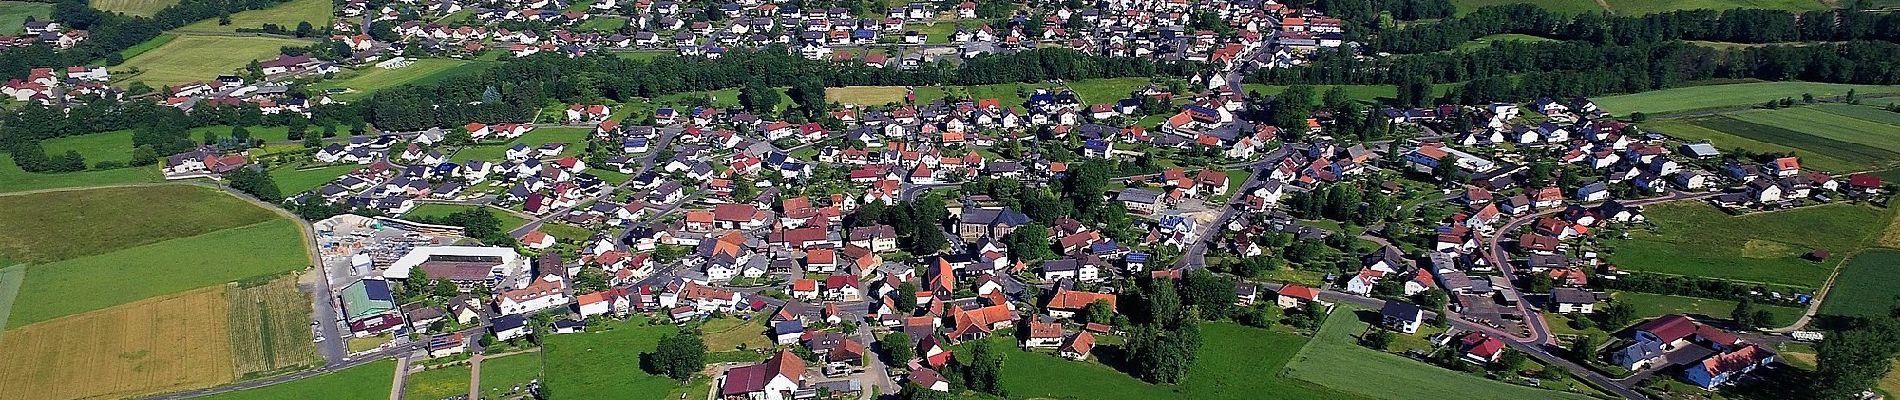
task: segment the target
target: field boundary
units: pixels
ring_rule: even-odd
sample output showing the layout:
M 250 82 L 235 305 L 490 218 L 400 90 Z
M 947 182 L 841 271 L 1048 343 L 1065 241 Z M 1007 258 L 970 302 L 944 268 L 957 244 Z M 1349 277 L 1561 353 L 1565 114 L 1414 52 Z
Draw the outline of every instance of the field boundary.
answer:
M 0 269 L 0 340 L 3 340 L 6 332 L 5 327 L 9 317 L 12 305 L 20 290 L 27 272 L 27 264 L 18 264 Z

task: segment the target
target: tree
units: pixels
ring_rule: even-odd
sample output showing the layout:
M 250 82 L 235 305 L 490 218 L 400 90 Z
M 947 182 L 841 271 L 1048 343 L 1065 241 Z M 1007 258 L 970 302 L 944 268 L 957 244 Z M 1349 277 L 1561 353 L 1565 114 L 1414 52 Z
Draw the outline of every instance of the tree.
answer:
M 1389 347 L 1394 338 L 1394 334 L 1387 330 L 1379 328 L 1375 328 L 1361 336 L 1361 340 L 1364 345 L 1375 350 L 1384 351 Z
M 880 349 L 885 352 L 893 364 L 902 364 L 913 358 L 914 349 L 911 342 L 911 338 L 909 334 L 902 331 L 894 331 L 881 339 L 878 343 Z
M 972 390 L 1007 397 L 1006 393 L 1001 384 L 1001 378 L 1004 365 L 1004 355 L 992 348 L 990 341 L 977 341 L 975 346 L 971 347 L 969 362 L 962 365 L 961 370 L 966 386 Z
M 1843 399 L 1858 398 L 1858 394 L 1871 387 L 1891 370 L 1891 360 L 1900 349 L 1900 330 L 1894 318 L 1887 316 L 1877 318 L 1865 325 L 1832 333 L 1823 341 L 1816 346 L 1816 367 L 1812 382 L 1812 397 L 1819 399 Z
M 767 84 L 764 80 L 753 79 L 747 81 L 740 89 L 738 97 L 740 104 L 746 109 L 758 113 L 772 113 L 781 100 L 779 92 Z
M 1527 362 L 1527 356 L 1522 352 L 1507 348 L 1503 350 L 1503 353 L 1499 356 L 1498 365 L 1503 371 L 1507 372 L 1514 373 L 1523 369 L 1523 365 Z
M 237 190 L 251 195 L 263 201 L 272 202 L 282 200 L 282 196 L 278 187 L 271 176 L 257 169 L 251 168 L 240 168 L 227 175 L 230 187 Z
M 449 145 L 458 146 L 472 144 L 473 140 L 470 132 L 460 126 L 451 130 L 444 135 L 443 143 Z
M 1003 242 L 1007 247 L 1012 259 L 1028 263 L 1034 263 L 1055 257 L 1055 253 L 1048 243 L 1048 228 L 1040 222 L 1030 222 L 1014 229 L 1003 237 Z
M 1192 270 L 1184 278 L 1183 303 L 1189 306 L 1196 307 L 1200 310 L 1203 317 L 1218 318 L 1226 316 L 1231 310 L 1237 298 L 1235 291 L 1236 283 L 1231 279 L 1215 275 L 1204 268 Z
M 1570 349 L 1572 356 L 1577 359 L 1588 360 L 1592 359 L 1596 353 L 1596 349 L 1601 345 L 1602 338 L 1596 335 L 1584 335 L 1573 342 Z
M 1450 184 L 1462 182 L 1464 175 L 1462 168 L 1457 165 L 1458 157 L 1453 155 L 1447 155 L 1440 159 L 1433 169 L 1433 176 L 1443 183 Z
M 913 281 L 906 281 L 899 285 L 895 298 L 896 305 L 901 313 L 908 313 L 918 307 L 917 297 L 915 295 L 919 290 L 918 285 Z
M 321 137 L 314 135 L 309 135 L 302 138 L 302 143 L 303 147 L 308 148 L 314 148 L 321 147 L 323 143 Z
M 650 364 L 654 370 L 650 372 L 683 381 L 689 379 L 703 369 L 705 364 L 706 347 L 704 341 L 700 336 L 688 333 L 681 333 L 663 338 L 654 353 L 649 353 Z
M 1754 319 L 1755 313 L 1754 300 L 1752 297 L 1744 296 L 1737 302 L 1735 307 L 1731 312 L 1730 317 L 1736 324 L 1749 327 L 1755 327 L 1759 326 Z
M 1550 275 L 1541 273 L 1534 273 L 1528 280 L 1528 291 L 1532 293 L 1549 293 L 1554 285 L 1554 282 Z
M 1083 310 L 1082 320 L 1089 323 L 1108 324 L 1113 322 L 1115 316 L 1115 312 L 1112 306 L 1106 300 L 1098 299 L 1088 304 Z
M 300 21 L 294 32 L 295 36 L 300 37 L 309 37 L 314 32 L 314 28 L 310 22 L 306 21 Z
M 139 145 L 133 149 L 130 160 L 130 164 L 134 166 L 142 166 L 156 164 L 158 157 L 157 152 L 149 145 Z
M 1601 326 L 1606 330 L 1616 330 L 1628 325 L 1636 318 L 1636 312 L 1633 306 L 1623 302 L 1611 302 L 1602 312 L 1603 325 Z

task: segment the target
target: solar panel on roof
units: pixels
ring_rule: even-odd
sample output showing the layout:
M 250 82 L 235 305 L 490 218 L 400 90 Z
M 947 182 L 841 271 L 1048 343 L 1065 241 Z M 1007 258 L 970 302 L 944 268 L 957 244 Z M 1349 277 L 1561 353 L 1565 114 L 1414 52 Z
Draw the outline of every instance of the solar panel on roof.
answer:
M 393 297 L 386 281 L 382 280 L 364 280 L 364 286 L 367 297 L 372 300 L 393 301 Z

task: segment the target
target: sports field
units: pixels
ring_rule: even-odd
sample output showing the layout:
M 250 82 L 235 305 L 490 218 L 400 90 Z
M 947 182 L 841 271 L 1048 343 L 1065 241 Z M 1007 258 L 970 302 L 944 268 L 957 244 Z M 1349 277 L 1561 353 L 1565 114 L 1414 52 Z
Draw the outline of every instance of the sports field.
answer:
M 178 3 L 178 0 L 89 0 L 88 4 L 93 8 L 108 11 L 118 12 L 130 15 L 143 16 L 150 16 L 165 8 Z
M 1327 387 L 1371 398 L 1412 399 L 1589 399 L 1584 395 L 1538 389 L 1490 380 L 1474 375 L 1455 372 L 1395 354 L 1375 350 L 1359 345 L 1355 336 L 1367 329 L 1370 325 L 1356 317 L 1351 308 L 1341 308 L 1327 320 L 1316 335 L 1288 364 L 1286 375 Z
M 301 269 L 309 264 L 301 231 L 293 221 L 279 219 L 251 225 L 129 248 L 108 253 L 43 264 L 31 264 L 6 326 L 16 327 L 156 296 L 248 278 Z
M 1868 316 L 1885 315 L 1900 302 L 1894 295 L 1893 282 L 1900 281 L 1900 250 L 1886 249 L 1871 249 L 1855 255 L 1851 261 L 1847 262 L 1820 310 L 1822 314 L 1845 316 Z
M 245 67 L 250 61 L 270 59 L 278 55 L 282 46 L 300 47 L 310 45 L 309 41 L 277 38 L 182 35 L 155 49 L 143 53 L 111 69 L 116 81 L 142 81 L 151 86 L 169 85 L 214 79 L 217 75 L 233 73 Z M 135 74 L 128 72 L 135 68 L 141 72 Z
M 383 360 L 309 378 L 258 388 L 203 397 L 208 400 L 269 400 L 292 399 L 376 399 L 388 397 L 396 362 L 389 360 Z
M 250 286 L 239 284 L 228 285 L 230 340 L 232 344 L 232 362 L 236 375 L 244 377 L 319 365 L 323 363 L 312 340 L 310 325 L 312 311 L 310 297 L 298 290 L 296 275 L 287 275 Z
M 126 162 L 130 160 L 132 149 L 132 130 L 113 131 L 64 137 L 46 140 L 41 143 L 43 148 L 47 155 L 62 155 L 69 151 L 77 151 L 83 156 L 88 164 L 95 164 L 101 161 L 111 161 Z
M 137 397 L 141 395 L 214 386 L 234 380 L 224 285 L 217 285 L 127 304 L 95 312 L 10 330 L 0 341 L 0 376 L 0 393 L 11 399 L 76 399 Z
M 24 23 L 29 16 L 37 20 L 44 21 L 50 18 L 53 4 L 49 3 L 34 2 L 0 1 L 0 35 L 13 35 L 21 33 Z
M 283 167 L 270 169 L 270 174 L 282 193 L 287 197 L 299 193 L 315 189 L 344 175 L 361 168 L 363 166 L 350 164 L 308 168 L 297 168 Z
M 622 321 L 606 321 L 598 326 L 591 326 L 588 333 L 552 335 L 544 339 L 545 375 L 544 383 L 549 390 L 565 398 L 586 399 L 618 399 L 637 392 L 644 398 L 673 399 L 686 395 L 696 398 L 707 393 L 711 380 L 702 376 L 685 385 L 664 376 L 652 375 L 640 369 L 637 361 L 640 353 L 654 351 L 662 337 L 675 333 L 679 329 L 668 323 L 648 324 L 642 316 Z
M 235 32 L 240 28 L 258 29 L 267 24 L 276 24 L 288 33 L 294 32 L 301 22 L 309 22 L 314 28 L 313 32 L 320 34 L 332 17 L 332 2 L 328 0 L 291 0 L 269 8 L 231 13 L 229 25 L 219 25 L 217 17 L 197 22 L 178 28 L 178 32 Z
M 403 85 L 432 83 L 450 77 L 475 73 L 499 64 L 495 62 L 442 59 L 417 59 L 413 64 L 402 68 L 390 69 L 368 66 L 340 73 L 338 77 L 315 84 L 312 88 L 316 90 L 348 89 L 349 92 L 333 96 L 341 100 L 345 100 L 365 97 L 379 90 Z
M 1696 110 L 1739 107 L 1744 108 L 1751 107 L 1773 100 L 1788 98 L 1801 99 L 1803 94 L 1811 94 L 1819 98 L 1831 98 L 1845 95 L 1849 89 L 1854 89 L 1859 97 L 1900 94 L 1900 86 L 1858 85 L 1800 82 L 1755 82 L 1675 88 L 1638 93 L 1594 98 L 1593 102 L 1607 112 L 1620 116 L 1636 112 L 1644 112 L 1652 115 L 1683 112 Z
M 121 249 L 203 234 L 273 220 L 275 214 L 227 194 L 202 187 L 182 185 L 145 187 L 107 188 L 5 196 L 0 196 L 0 257 L 22 262 L 44 263 L 106 253 Z
M 1835 204 L 1731 217 L 1708 205 L 1696 201 L 1650 205 L 1646 210 L 1647 219 L 1657 226 L 1656 231 L 1634 230 L 1629 240 L 1609 240 L 1607 244 L 1615 248 L 1607 260 L 1627 270 L 1717 278 L 1815 288 L 1819 287 L 1839 261 L 1838 257 L 1820 263 L 1804 260 L 1802 256 L 1815 249 L 1824 249 L 1834 254 L 1849 254 L 1864 247 L 1869 236 L 1884 228 L 1892 215 L 1885 210 L 1855 204 Z M 1734 233 L 1727 235 L 1707 235 L 1708 231 Z

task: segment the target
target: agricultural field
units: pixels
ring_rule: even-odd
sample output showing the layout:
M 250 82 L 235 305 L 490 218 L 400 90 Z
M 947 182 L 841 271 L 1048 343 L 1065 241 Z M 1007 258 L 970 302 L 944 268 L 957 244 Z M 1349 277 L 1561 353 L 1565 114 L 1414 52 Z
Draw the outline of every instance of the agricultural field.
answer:
M 60 188 L 110 185 L 153 182 L 161 180 L 158 168 L 125 168 L 97 171 L 88 171 L 50 174 L 26 172 L 12 161 L 11 155 L 0 154 L 0 193 Z M 0 245 L 0 257 L 4 257 L 4 245 Z
M 346 164 L 307 168 L 296 168 L 288 166 L 282 166 L 270 169 L 270 174 L 282 193 L 287 196 L 315 189 L 363 166 L 352 164 Z
M 318 34 L 333 17 L 332 2 L 328 0 L 291 0 L 269 8 L 239 12 L 231 15 L 229 24 L 220 25 L 217 18 L 203 20 L 178 28 L 178 32 L 236 32 L 239 28 L 258 29 L 267 24 L 275 24 L 287 32 L 294 32 L 301 22 L 309 22 Z
M 151 16 L 163 9 L 178 3 L 178 0 L 89 0 L 88 3 L 92 8 L 138 16 Z
M 101 254 L 116 250 L 208 233 L 272 220 L 276 215 L 230 195 L 210 189 L 184 185 L 167 185 L 150 187 L 107 188 L 5 196 L 0 196 L 0 257 L 20 262 L 43 263 Z
M 1642 123 L 1642 128 L 1666 134 L 1671 137 L 1690 142 L 1708 142 L 1725 152 L 1730 152 L 1738 148 L 1761 153 L 1795 153 L 1800 155 L 1802 166 L 1806 169 L 1835 172 L 1856 171 L 1874 167 L 1881 162 L 1876 155 L 1833 154 L 1822 152 L 1807 151 L 1779 143 L 1757 140 L 1703 126 L 1703 124 L 1726 126 L 1735 123 L 1716 121 L 1727 119 L 1719 116 L 1701 118 L 1660 120 Z M 1852 158 L 1852 161 L 1841 158 Z
M 208 400 L 267 400 L 290 399 L 363 399 L 386 398 L 389 394 L 396 362 L 389 360 L 383 360 L 309 378 L 257 388 L 202 397 Z
M 492 358 L 485 358 L 482 363 L 481 370 L 481 390 L 485 397 L 492 396 L 500 397 L 503 393 L 512 391 L 516 386 L 524 386 L 529 382 L 540 378 L 542 363 L 542 355 L 539 351 Z
M 437 82 L 450 77 L 476 73 L 498 65 L 494 62 L 458 60 L 452 59 L 429 58 L 416 60 L 412 65 L 396 69 L 387 69 L 371 66 L 339 73 L 337 77 L 313 85 L 311 89 L 320 90 L 343 89 L 347 92 L 333 96 L 340 100 L 363 98 L 383 89 L 412 84 L 424 84 Z
M 1677 120 L 1721 134 L 1712 136 L 1705 131 L 1676 129 L 1684 132 L 1661 131 L 1673 135 L 1681 134 L 1685 139 L 1708 140 L 1720 148 L 1724 145 L 1770 150 L 1776 146 L 1792 148 L 1799 156 L 1816 155 L 1824 163 L 1815 168 L 1839 172 L 1861 171 L 1886 168 L 1900 162 L 1900 145 L 1892 144 L 1891 132 L 1900 126 L 1882 124 L 1806 107 L 1775 110 L 1752 110 L 1728 114 Z M 1749 141 L 1735 141 L 1734 137 L 1744 138 Z M 1874 129 L 1872 133 L 1856 129 Z M 1843 165 L 1835 165 L 1834 160 L 1839 160 Z
M 319 365 L 324 363 L 311 339 L 311 298 L 299 290 L 296 275 L 287 275 L 250 286 L 232 283 L 228 292 L 230 337 L 235 373 L 241 377 L 251 377 L 303 367 Z
M 133 148 L 131 130 L 113 131 L 71 136 L 49 139 L 42 142 L 43 150 L 49 155 L 62 155 L 70 151 L 75 151 L 81 154 L 89 165 L 104 161 L 129 162 Z
M 1886 315 L 1892 307 L 1900 304 L 1900 300 L 1895 299 L 1892 283 L 1900 280 L 1900 250 L 1886 249 L 1871 249 L 1855 255 L 1843 266 L 1819 313 L 1840 316 L 1867 316 Z
M 201 235 L 170 240 L 98 255 L 29 266 L 27 276 L 12 310 L 7 326 L 15 327 L 190 289 L 300 269 L 310 265 L 301 231 L 296 222 L 279 219 Z
M 1477 376 L 1444 369 L 1395 354 L 1375 350 L 1359 345 L 1356 336 L 1371 325 L 1355 317 L 1350 308 L 1342 308 L 1327 320 L 1316 335 L 1289 363 L 1285 375 L 1361 396 L 1375 398 L 1514 399 L 1588 399 L 1585 395 L 1543 390 L 1490 380 Z M 1379 376 L 1377 384 L 1368 384 L 1366 376 Z
M 153 50 L 145 52 L 112 69 L 112 75 L 121 82 L 140 81 L 152 86 L 169 85 L 212 79 L 217 75 L 230 73 L 243 69 L 250 61 L 270 59 L 278 55 L 282 46 L 300 47 L 310 45 L 309 41 L 288 39 L 257 37 L 208 36 L 182 35 Z M 140 71 L 136 74 L 129 72 L 135 69 Z
M 1799 107 L 1779 110 L 1752 110 L 1727 115 L 1738 120 L 1791 130 L 1826 139 L 1872 147 L 1900 154 L 1900 126 L 1862 119 L 1811 107 Z
M 464 147 L 450 156 L 451 161 L 458 163 L 469 160 L 501 161 L 506 159 L 506 151 L 517 144 L 524 144 L 533 149 L 548 143 L 563 143 L 567 146 L 558 156 L 576 156 L 586 149 L 586 141 L 591 137 L 593 130 L 589 128 L 551 127 L 543 127 L 532 130 L 510 142 L 497 144 L 487 144 Z M 537 153 L 536 158 L 540 158 Z
M 1638 93 L 1594 98 L 1593 102 L 1608 113 L 1621 116 L 1636 112 L 1643 112 L 1653 115 L 1722 108 L 1751 107 L 1773 100 L 1788 98 L 1800 99 L 1804 93 L 1825 99 L 1844 96 L 1849 89 L 1855 90 L 1857 95 L 1864 98 L 1878 96 L 1900 94 L 1900 86 L 1858 85 L 1787 81 L 1789 82 L 1752 82 L 1675 88 Z
M 1644 320 L 1665 315 L 1678 314 L 1695 315 L 1699 319 L 1717 319 L 1726 320 L 1737 305 L 1735 301 L 1621 291 L 1612 291 L 1613 296 L 1617 301 L 1629 304 L 1636 310 L 1636 315 Z M 1792 324 L 1804 313 L 1804 309 L 1784 306 L 1757 304 L 1756 308 L 1770 311 L 1774 316 L 1775 325 Z
M 1818 288 L 1839 262 L 1839 257 L 1818 263 L 1800 258 L 1812 250 L 1824 249 L 1836 254 L 1850 254 L 1864 247 L 1869 235 L 1885 227 L 1891 216 L 1886 210 L 1851 204 L 1836 204 L 1732 217 L 1709 205 L 1697 202 L 1650 205 L 1645 213 L 1656 229 L 1632 231 L 1629 240 L 1610 240 L 1607 244 L 1615 248 L 1606 260 L 1627 270 L 1705 277 L 1785 285 L 1807 288 Z M 1707 232 L 1730 232 L 1734 235 L 1708 235 Z
M 22 32 L 24 23 L 29 17 L 44 21 L 50 18 L 53 6 L 51 3 L 7 1 L 0 1 L 0 35 L 15 35 Z
M 217 285 L 117 306 L 89 313 L 9 330 L 0 342 L 0 376 L 0 392 L 14 399 L 125 398 L 157 393 L 208 387 L 233 381 L 232 349 L 226 329 L 228 324 L 225 286 Z
M 441 399 L 460 394 L 464 395 L 468 392 L 471 373 L 470 367 L 465 363 L 451 366 L 430 369 L 423 371 L 409 374 L 405 381 L 403 391 L 403 397 L 407 399 Z
M 587 333 L 552 335 L 543 340 L 543 355 L 545 362 L 544 384 L 550 391 L 578 399 L 618 399 L 630 393 L 640 393 L 643 397 L 673 399 L 683 395 L 704 396 L 712 380 L 701 376 L 684 385 L 665 376 L 652 375 L 640 369 L 637 362 L 640 353 L 654 351 L 661 338 L 677 332 L 677 328 L 665 321 L 648 321 L 640 316 L 624 321 L 608 321 L 590 326 Z

